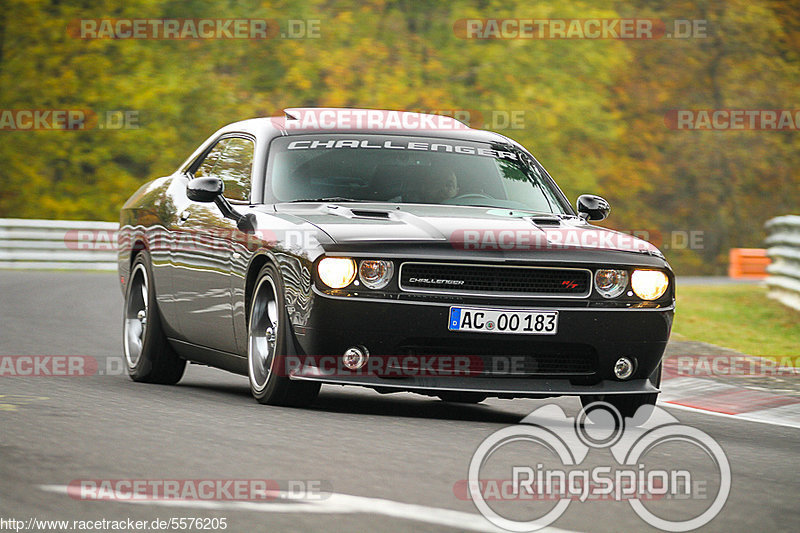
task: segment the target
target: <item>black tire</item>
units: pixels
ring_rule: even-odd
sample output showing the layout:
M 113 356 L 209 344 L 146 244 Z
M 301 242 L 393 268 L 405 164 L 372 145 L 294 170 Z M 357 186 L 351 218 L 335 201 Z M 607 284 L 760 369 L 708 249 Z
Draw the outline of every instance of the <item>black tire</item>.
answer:
M 144 250 L 137 254 L 132 264 L 126 289 L 123 322 L 123 347 L 128 374 L 133 381 L 140 382 L 164 384 L 175 384 L 182 378 L 187 363 L 172 350 L 164 333 L 158 307 L 149 254 Z
M 655 405 L 658 397 L 659 393 L 647 393 L 645 394 L 630 394 L 620 395 L 616 394 L 604 395 L 585 395 L 580 397 L 582 406 L 585 408 L 596 402 L 606 402 L 615 408 L 624 418 L 631 418 L 642 405 Z M 660 386 L 663 363 L 660 363 L 649 379 L 656 387 Z
M 483 401 L 487 398 L 487 395 L 479 393 L 469 392 L 443 392 L 436 395 L 442 400 L 442 401 L 452 403 L 477 404 Z
M 316 398 L 320 389 L 320 383 L 301 381 L 292 381 L 285 374 L 285 356 L 294 354 L 294 347 L 288 315 L 285 309 L 285 304 L 283 284 L 274 266 L 267 264 L 261 270 L 256 281 L 251 300 L 248 323 L 248 374 L 251 393 L 258 402 L 264 404 L 301 407 L 311 404 Z

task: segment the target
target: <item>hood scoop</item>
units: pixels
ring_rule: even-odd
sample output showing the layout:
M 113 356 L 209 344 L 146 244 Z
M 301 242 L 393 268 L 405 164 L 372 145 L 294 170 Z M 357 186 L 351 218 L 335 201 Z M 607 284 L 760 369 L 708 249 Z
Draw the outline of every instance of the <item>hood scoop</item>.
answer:
M 531 222 L 537 226 L 561 226 L 561 218 L 555 215 L 551 216 L 547 215 L 537 215 L 535 216 L 525 217 L 525 219 Z
M 344 205 L 328 204 L 326 205 L 320 205 L 314 209 L 319 213 L 323 213 L 342 217 L 350 219 L 392 220 L 393 214 L 386 210 L 343 206 Z
M 364 218 L 383 219 L 387 220 L 390 218 L 390 214 L 385 211 L 374 210 L 356 209 L 351 209 L 352 217 L 360 218 Z

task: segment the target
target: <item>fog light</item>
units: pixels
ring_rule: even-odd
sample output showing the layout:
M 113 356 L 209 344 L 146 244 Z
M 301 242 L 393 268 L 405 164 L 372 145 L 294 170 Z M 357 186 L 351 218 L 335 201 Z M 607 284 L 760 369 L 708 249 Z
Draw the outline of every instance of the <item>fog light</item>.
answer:
M 342 359 L 344 366 L 351 370 L 357 370 L 363 367 L 366 363 L 369 357 L 369 352 L 364 346 L 354 346 L 345 351 Z
M 617 378 L 623 380 L 628 379 L 632 374 L 634 370 L 634 365 L 630 358 L 624 357 L 620 357 L 616 362 L 614 366 L 614 373 Z

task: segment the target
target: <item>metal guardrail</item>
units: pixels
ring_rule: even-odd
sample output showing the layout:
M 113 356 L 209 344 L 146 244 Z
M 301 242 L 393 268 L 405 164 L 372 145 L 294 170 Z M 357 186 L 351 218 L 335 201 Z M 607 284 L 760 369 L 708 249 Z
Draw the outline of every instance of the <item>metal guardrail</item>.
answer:
M 21 269 L 56 269 L 117 270 L 117 236 L 118 224 L 114 222 L 47 220 L 0 218 L 0 268 Z M 769 296 L 793 308 L 800 310 L 800 215 L 788 215 L 774 218 L 766 222 L 765 226 L 769 234 L 766 240 L 767 254 L 773 262 L 767 267 L 768 276 L 766 282 L 769 289 Z
M 788 215 L 774 218 L 767 221 L 765 225 L 768 235 L 766 240 L 767 254 L 773 261 L 767 268 L 768 276 L 766 280 L 769 296 L 792 308 L 800 310 L 800 215 Z
M 25 219 L 0 218 L 0 268 L 23 269 L 72 269 L 95 270 L 117 270 L 117 232 L 119 224 L 110 222 L 88 221 L 41 220 Z

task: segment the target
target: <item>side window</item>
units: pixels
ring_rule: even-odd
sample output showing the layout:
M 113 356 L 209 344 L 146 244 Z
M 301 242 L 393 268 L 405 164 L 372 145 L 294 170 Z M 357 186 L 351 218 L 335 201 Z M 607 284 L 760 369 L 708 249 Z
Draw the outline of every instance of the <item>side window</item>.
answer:
M 224 196 L 230 200 L 248 201 L 251 183 L 251 175 L 254 152 L 254 145 L 251 140 L 242 138 L 228 138 L 219 144 L 225 144 L 225 150 L 217 161 L 213 169 L 214 174 L 220 177 L 224 183 Z
M 206 177 L 212 175 L 212 171 L 216 163 L 224 151 L 225 147 L 225 140 L 217 143 L 214 147 L 206 156 L 201 164 L 194 173 L 194 177 Z

